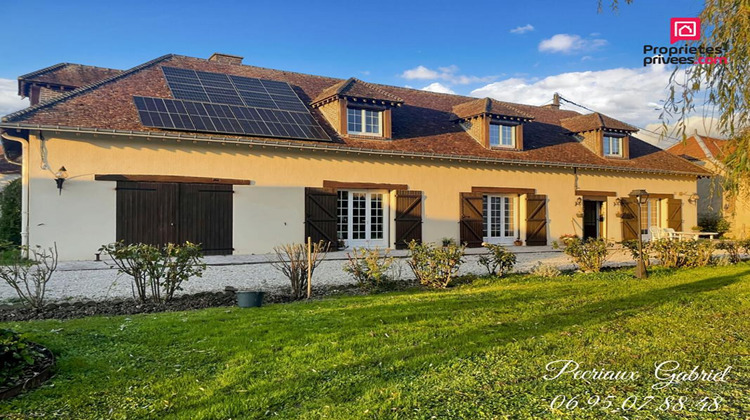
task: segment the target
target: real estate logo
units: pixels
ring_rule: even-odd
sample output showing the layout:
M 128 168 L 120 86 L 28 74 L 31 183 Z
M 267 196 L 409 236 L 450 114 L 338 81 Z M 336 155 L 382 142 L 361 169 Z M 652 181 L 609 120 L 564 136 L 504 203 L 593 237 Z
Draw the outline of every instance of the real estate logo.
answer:
M 680 41 L 700 40 L 701 27 L 700 18 L 671 18 L 670 25 L 670 45 Z
M 643 66 L 654 64 L 666 64 L 689 65 L 698 64 L 705 65 L 728 64 L 728 57 L 724 56 L 726 48 L 701 45 L 694 46 L 673 46 L 643 45 Z M 701 41 L 701 19 L 688 17 L 670 18 L 670 44 L 674 44 L 680 41 Z

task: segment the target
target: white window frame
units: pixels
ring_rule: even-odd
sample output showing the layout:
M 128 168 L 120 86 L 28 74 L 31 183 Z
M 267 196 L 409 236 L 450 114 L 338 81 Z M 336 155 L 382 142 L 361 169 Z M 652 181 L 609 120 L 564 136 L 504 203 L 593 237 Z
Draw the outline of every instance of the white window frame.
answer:
M 489 136 L 489 143 L 490 147 L 497 148 L 516 148 L 516 125 L 494 123 L 490 123 Z M 492 140 L 493 136 L 492 131 L 493 131 L 493 127 L 497 127 L 498 133 L 498 144 L 493 144 Z M 505 136 L 503 128 L 510 128 L 509 143 L 505 145 L 504 141 L 509 136 Z
M 364 108 L 351 107 L 347 107 L 347 113 L 346 117 L 347 121 L 347 133 L 349 134 L 382 137 L 383 129 L 383 119 L 384 115 L 383 111 Z M 378 115 L 377 132 L 367 132 L 367 116 L 368 112 L 374 113 Z M 350 112 L 355 112 L 359 113 L 361 120 L 361 127 L 363 131 L 355 131 L 350 129 Z
M 646 204 L 642 205 L 641 207 L 646 213 L 646 220 L 643 220 L 643 213 L 641 213 L 641 225 L 640 227 L 643 240 L 647 241 L 651 240 L 650 227 L 662 227 L 662 200 L 660 199 L 649 198 Z M 644 226 L 644 221 L 645 223 L 645 229 Z
M 389 203 L 390 195 L 388 190 L 347 190 L 338 190 L 347 192 L 347 234 L 345 238 L 341 238 L 344 242 L 346 248 L 362 247 L 367 248 L 373 248 L 377 247 L 384 248 L 388 247 L 389 235 L 389 213 L 390 215 Z M 365 239 L 353 239 L 353 224 L 354 220 L 353 207 L 353 198 L 355 194 L 365 194 Z M 382 230 L 382 238 L 378 239 L 372 239 L 372 196 L 375 194 L 381 194 Z M 338 193 L 337 195 L 337 214 L 338 216 L 340 209 L 338 202 Z M 337 235 L 339 234 L 339 220 L 337 216 Z
M 604 134 L 603 137 L 602 152 L 604 156 L 613 157 L 623 157 L 623 137 Z M 616 138 L 618 145 L 617 153 L 612 153 L 612 143 Z M 609 153 L 607 153 L 605 146 L 608 146 Z
M 483 199 L 486 199 L 487 205 L 487 212 L 486 217 L 483 213 L 483 229 L 486 229 L 487 235 L 483 237 L 483 241 L 488 243 L 508 245 L 512 244 L 520 235 L 519 200 L 517 195 L 497 194 L 485 194 Z M 500 213 L 500 225 L 501 231 L 500 236 L 495 237 L 491 236 L 492 229 L 489 222 L 492 220 L 492 211 L 490 203 L 492 197 L 497 198 L 505 198 L 510 199 L 513 213 L 513 228 L 512 235 L 506 237 L 505 224 L 505 206 L 501 204 Z

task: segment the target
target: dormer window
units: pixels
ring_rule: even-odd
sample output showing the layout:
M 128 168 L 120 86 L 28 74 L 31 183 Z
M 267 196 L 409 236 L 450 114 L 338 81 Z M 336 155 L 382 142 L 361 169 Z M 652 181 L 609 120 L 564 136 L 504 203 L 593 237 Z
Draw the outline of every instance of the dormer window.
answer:
M 489 129 L 489 141 L 490 147 L 500 147 L 515 148 L 515 138 L 516 140 L 515 126 L 491 123 Z
M 618 137 L 604 134 L 603 139 L 603 155 L 610 157 L 623 157 L 622 144 L 621 137 Z
M 382 136 L 382 111 L 376 110 L 364 109 L 349 107 L 347 109 L 347 132 L 350 134 L 365 135 L 378 136 Z

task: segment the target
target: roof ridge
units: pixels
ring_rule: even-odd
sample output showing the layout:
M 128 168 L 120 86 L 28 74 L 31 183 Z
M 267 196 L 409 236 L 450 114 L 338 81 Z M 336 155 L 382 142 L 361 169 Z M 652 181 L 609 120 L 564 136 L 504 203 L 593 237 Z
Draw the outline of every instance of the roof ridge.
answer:
M 55 64 L 26 74 L 22 75 L 17 78 L 19 80 L 39 75 L 44 74 L 57 69 L 72 64 L 68 62 L 60 62 L 62 63 Z
M 40 103 L 34 106 L 28 107 L 2 117 L 1 122 L 8 122 L 15 118 L 35 112 L 41 109 L 49 107 L 86 92 L 97 89 L 98 87 L 129 76 L 132 74 L 175 56 L 174 54 L 167 54 L 132 68 L 110 77 L 88 85 L 83 86 L 68 93 L 64 94 L 45 102 Z M 61 63 L 64 64 L 71 64 L 69 63 Z

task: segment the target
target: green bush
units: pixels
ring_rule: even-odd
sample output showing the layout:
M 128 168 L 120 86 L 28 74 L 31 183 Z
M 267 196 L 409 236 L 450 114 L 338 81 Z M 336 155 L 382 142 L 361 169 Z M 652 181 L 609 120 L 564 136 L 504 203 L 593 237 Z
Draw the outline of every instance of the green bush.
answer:
M 561 275 L 561 271 L 554 266 L 548 264 L 544 264 L 540 262 L 531 269 L 530 274 L 534 276 L 548 278 L 552 278 L 557 277 Z
M 650 255 L 659 260 L 662 266 L 669 268 L 694 267 L 702 267 L 709 264 L 715 247 L 711 241 L 707 240 L 688 240 L 666 239 L 659 239 L 648 242 L 648 251 Z
M 638 240 L 632 239 L 634 240 L 628 240 L 621 242 L 622 246 L 630 252 L 631 256 L 634 261 L 638 261 L 640 259 L 641 255 L 638 248 L 639 244 Z M 642 250 L 644 263 L 648 267 L 650 263 L 650 259 L 648 249 L 648 243 L 644 243 Z
M 564 236 L 560 238 L 561 245 L 556 240 L 553 244 L 553 248 L 557 249 L 562 248 L 563 252 L 567 255 L 578 265 L 579 269 L 585 272 L 599 272 L 609 255 L 608 244 L 604 239 L 598 238 L 591 238 L 583 240 L 576 236 Z
M 201 277 L 206 266 L 202 259 L 203 257 L 200 246 L 189 242 L 182 244 L 168 244 L 163 247 L 145 244 L 133 244 L 127 245 L 121 242 L 102 246 L 99 251 L 109 255 L 121 273 L 129 275 L 133 282 L 133 293 L 135 298 L 142 302 L 152 301 L 158 303 L 170 301 L 176 291 L 181 290 L 181 284 L 192 276 Z
M 354 248 L 351 253 L 347 253 L 348 262 L 343 266 L 343 270 L 354 278 L 361 289 L 371 289 L 379 287 L 389 280 L 388 272 L 394 261 L 394 259 L 387 250 L 381 253 L 381 249 Z
M 478 263 L 486 268 L 489 275 L 496 275 L 500 277 L 511 271 L 516 263 L 516 255 L 501 245 L 486 243 L 486 242 L 481 245 L 489 250 L 489 255 L 483 255 L 478 258 Z
M 422 284 L 430 287 L 441 288 L 447 287 L 457 274 L 461 264 L 464 262 L 465 246 L 459 246 L 454 243 L 446 246 L 439 247 L 429 244 L 425 244 L 419 243 L 413 240 L 408 244 L 410 252 L 410 257 L 407 262 L 414 274 L 417 280 Z
M 24 371 L 28 367 L 33 365 L 39 354 L 30 343 L 13 331 L 5 329 L 0 329 L 0 388 L 11 383 L 11 381 Z
M 739 241 L 727 240 L 722 240 L 716 244 L 716 248 L 725 251 L 730 262 L 733 264 L 740 263 L 741 259 L 740 253 L 743 246 Z
M 1 250 L 12 249 L 21 245 L 21 224 L 22 188 L 21 179 L 16 179 L 7 185 L 0 194 L 0 242 L 7 243 L 13 246 L 3 248 Z
M 721 236 L 730 229 L 731 225 L 726 219 L 719 215 L 705 215 L 700 217 L 698 221 L 698 225 L 703 232 L 717 232 Z

